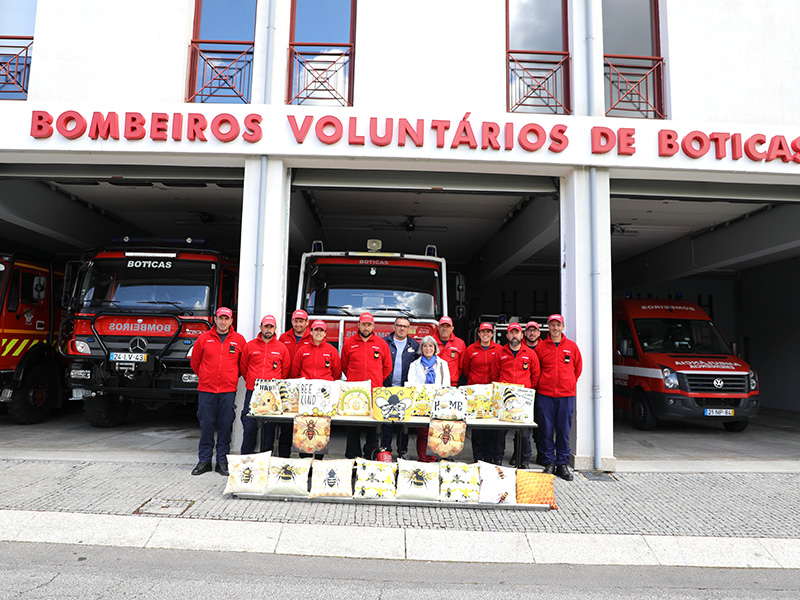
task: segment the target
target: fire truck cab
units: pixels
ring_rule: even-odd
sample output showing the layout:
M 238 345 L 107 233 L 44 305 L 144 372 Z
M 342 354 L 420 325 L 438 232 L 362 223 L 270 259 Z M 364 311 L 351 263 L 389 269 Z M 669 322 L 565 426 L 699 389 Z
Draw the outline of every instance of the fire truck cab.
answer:
M 632 413 L 635 426 L 643 430 L 652 430 L 659 420 L 690 420 L 702 422 L 721 422 L 727 431 L 743 431 L 758 411 L 758 382 L 756 374 L 745 361 L 735 355 L 724 337 L 707 313 L 697 304 L 680 300 L 640 299 L 620 299 L 614 301 L 614 407 Z
M 218 306 L 236 307 L 237 263 L 213 251 L 189 248 L 118 248 L 89 252 L 67 275 L 73 286 L 64 303 L 71 313 L 60 328 L 59 345 L 69 362 L 67 381 L 72 400 L 82 400 L 87 421 L 97 427 L 117 426 L 124 421 L 131 403 L 136 402 L 153 409 L 169 403 L 189 404 L 197 400 L 197 377 L 190 368 L 190 352 L 196 338 L 212 326 L 214 313 Z

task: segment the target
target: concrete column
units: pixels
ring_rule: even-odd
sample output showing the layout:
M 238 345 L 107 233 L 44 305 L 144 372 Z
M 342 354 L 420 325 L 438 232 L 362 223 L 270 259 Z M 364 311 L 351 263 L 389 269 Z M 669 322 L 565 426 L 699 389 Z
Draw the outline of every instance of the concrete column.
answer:
M 592 296 L 591 213 L 590 207 L 591 189 L 589 168 L 578 168 L 561 181 L 561 304 L 565 322 L 565 335 L 577 343 L 583 358 L 583 371 L 578 383 L 575 420 L 572 431 L 571 446 L 575 469 L 593 469 L 595 449 L 595 431 L 599 438 L 602 470 L 614 471 L 616 463 L 613 453 L 613 421 L 612 330 L 611 304 L 612 294 L 610 240 L 610 200 L 608 171 L 598 169 L 595 180 L 596 217 L 595 232 L 598 248 L 599 296 L 595 301 Z M 599 304 L 600 323 L 593 323 L 593 301 Z M 596 333 L 600 338 L 598 353 L 593 352 L 593 337 Z M 594 360 L 600 365 L 598 379 L 593 378 Z
M 254 38 L 254 46 L 252 72 L 251 104 L 265 104 L 265 87 L 268 55 L 267 48 L 269 38 L 268 23 L 269 5 L 271 0 L 257 0 L 256 7 Z

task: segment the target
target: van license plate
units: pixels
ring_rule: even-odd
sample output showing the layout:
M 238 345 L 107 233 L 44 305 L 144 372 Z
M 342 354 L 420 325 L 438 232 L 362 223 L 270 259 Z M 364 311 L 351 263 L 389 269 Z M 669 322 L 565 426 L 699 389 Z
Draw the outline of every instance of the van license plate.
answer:
M 112 352 L 110 355 L 110 360 L 116 362 L 147 362 L 147 353 L 128 353 Z
M 721 416 L 725 417 L 730 416 L 734 416 L 734 409 L 705 409 L 704 412 L 705 416 Z

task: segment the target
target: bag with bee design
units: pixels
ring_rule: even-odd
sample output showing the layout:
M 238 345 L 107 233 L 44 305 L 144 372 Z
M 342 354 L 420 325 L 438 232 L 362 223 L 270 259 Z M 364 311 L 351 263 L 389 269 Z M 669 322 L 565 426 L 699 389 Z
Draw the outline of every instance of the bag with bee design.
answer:
M 338 408 L 339 398 L 339 381 L 312 380 L 302 381 L 299 385 L 298 408 L 297 412 L 301 415 L 326 415 L 331 416 L 335 414 Z
M 331 423 L 331 417 L 326 416 L 304 415 L 297 415 L 293 421 L 293 446 L 294 450 L 301 453 L 314 454 L 322 454 L 327 453 L 330 439 Z
M 373 410 L 372 414 L 374 419 L 380 421 L 408 421 L 411 416 L 414 392 L 414 388 L 394 386 L 396 387 L 378 387 L 373 390 Z
M 428 454 L 434 456 L 441 458 L 450 458 L 458 456 L 463 450 L 466 433 L 466 422 L 462 420 L 443 420 L 431 418 L 428 430 Z
M 250 415 L 267 415 L 282 414 L 283 410 L 280 382 L 276 380 L 272 380 L 256 379 L 250 402 Z

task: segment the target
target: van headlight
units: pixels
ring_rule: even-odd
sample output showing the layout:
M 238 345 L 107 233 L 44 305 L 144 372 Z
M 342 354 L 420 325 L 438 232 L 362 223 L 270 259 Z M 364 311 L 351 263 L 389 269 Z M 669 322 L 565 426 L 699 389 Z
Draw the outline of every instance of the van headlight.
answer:
M 75 340 L 74 345 L 76 352 L 83 354 L 91 354 L 91 349 L 88 343 L 84 341 L 80 340 Z
M 668 367 L 661 366 L 662 375 L 664 380 L 664 384 L 665 388 L 670 389 L 679 389 L 679 383 L 677 374 L 674 370 Z
M 749 375 L 749 383 L 750 391 L 756 391 L 758 388 L 758 380 L 757 375 L 754 370 L 750 370 Z

